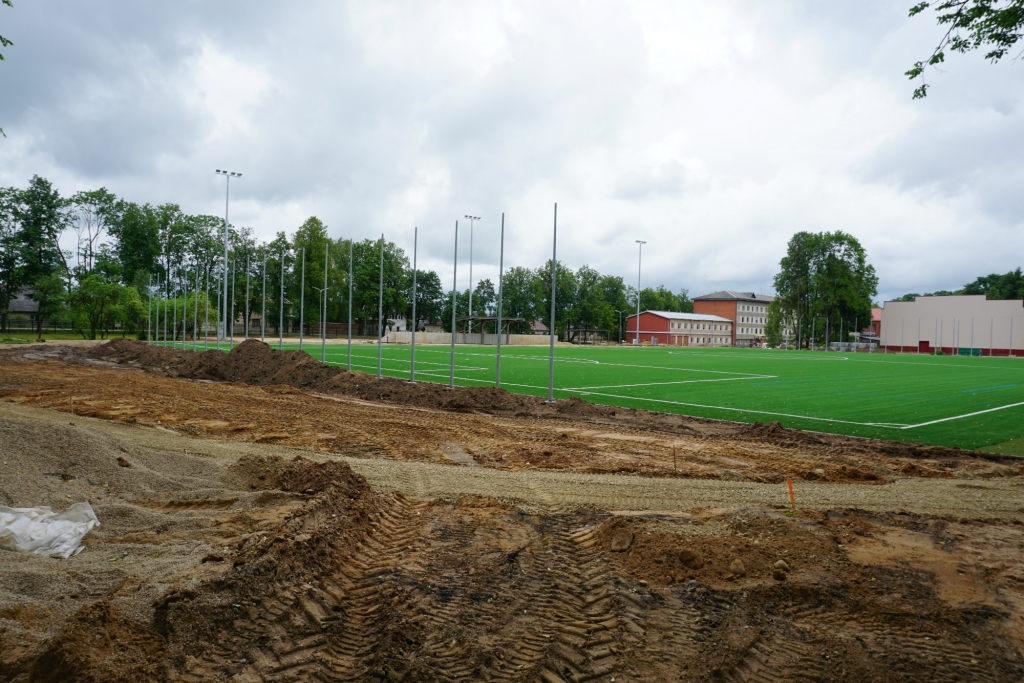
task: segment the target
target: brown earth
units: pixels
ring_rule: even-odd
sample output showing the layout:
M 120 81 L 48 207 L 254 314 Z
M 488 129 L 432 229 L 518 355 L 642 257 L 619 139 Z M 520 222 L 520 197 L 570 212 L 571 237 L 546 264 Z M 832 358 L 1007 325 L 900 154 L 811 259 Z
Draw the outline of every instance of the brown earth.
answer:
M 1016 681 L 1024 679 L 1024 491 L 1017 466 L 956 451 L 887 454 L 881 444 L 799 434 L 763 439 L 773 429 L 695 421 L 656 426 L 659 416 L 566 416 L 539 405 L 530 417 L 459 412 L 428 405 L 373 402 L 319 386 L 301 389 L 183 381 L 60 352 L 65 358 L 11 354 L 0 359 L 5 407 L 0 413 L 0 504 L 64 506 L 88 498 L 103 524 L 86 537 L 84 552 L 65 561 L 4 552 L 0 568 L 0 681 L 613 681 Z M 682 497 L 671 511 L 629 507 L 638 487 L 719 489 L 739 498 L 788 475 L 844 466 L 875 475 L 802 483 L 797 491 L 856 491 L 874 510 L 761 507 L 753 496 L 746 505 L 697 508 Z M 885 501 L 927 488 L 1005 500 L 987 519 L 915 513 L 912 496 L 887 507 Z M 418 498 L 370 485 L 353 467 L 372 473 L 405 469 L 403 490 L 425 490 L 430 468 L 453 494 Z M 485 476 L 497 496 L 533 478 L 517 503 L 454 493 Z M 602 509 L 586 503 L 597 477 L 624 492 Z M 680 470 L 673 472 L 669 445 L 676 443 Z M 538 435 L 522 447 L 523 431 Z
M 550 405 L 535 397 L 511 394 L 495 388 L 449 388 L 429 383 L 408 384 L 400 380 L 353 373 L 322 364 L 301 352 L 279 352 L 253 339 L 225 354 L 214 351 L 200 353 L 150 346 L 128 339 L 90 348 L 47 347 L 0 352 L 0 398 L 70 411 L 73 399 L 77 414 L 160 425 L 210 437 L 297 446 L 354 456 L 457 463 L 512 470 L 543 469 L 770 482 L 782 482 L 787 476 L 806 481 L 883 483 L 902 477 L 1003 477 L 1024 474 L 1024 464 L 1012 457 L 944 448 L 816 434 L 782 428 L 778 423 L 750 425 L 599 406 L 574 398 Z M 171 377 L 200 381 L 179 382 Z

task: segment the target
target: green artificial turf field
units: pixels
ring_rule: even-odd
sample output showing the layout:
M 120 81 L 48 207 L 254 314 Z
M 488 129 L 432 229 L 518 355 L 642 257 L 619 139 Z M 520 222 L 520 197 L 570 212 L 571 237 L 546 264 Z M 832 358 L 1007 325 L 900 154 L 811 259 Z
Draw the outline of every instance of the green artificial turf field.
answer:
M 750 349 L 587 347 L 557 347 L 555 354 L 555 398 L 577 396 L 596 403 L 746 422 L 779 420 L 785 427 L 974 449 L 1011 442 L 1024 436 L 1024 358 L 932 356 L 928 355 L 803 352 Z M 548 347 L 502 347 L 502 387 L 510 391 L 546 397 L 548 380 Z M 465 386 L 494 384 L 495 347 L 456 346 L 456 383 Z M 450 350 L 445 346 L 416 346 L 416 380 L 448 383 Z M 386 376 L 409 377 L 410 346 L 385 345 L 382 349 L 382 369 Z M 375 373 L 377 368 L 377 346 L 358 344 L 352 346 L 353 369 Z M 344 366 L 348 347 L 344 345 L 327 345 L 327 363 Z M 320 343 L 313 338 L 303 348 L 319 360 Z

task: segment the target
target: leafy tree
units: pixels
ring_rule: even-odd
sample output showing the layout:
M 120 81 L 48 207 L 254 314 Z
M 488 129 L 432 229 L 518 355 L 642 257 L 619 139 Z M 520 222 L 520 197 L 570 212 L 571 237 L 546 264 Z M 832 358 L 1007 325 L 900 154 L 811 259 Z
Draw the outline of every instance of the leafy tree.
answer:
M 559 263 L 555 272 L 555 328 L 554 333 L 565 339 L 570 322 L 570 316 L 577 299 L 578 289 L 576 278 L 572 270 Z M 534 310 L 538 312 L 538 317 L 550 328 L 551 305 L 552 263 L 549 259 L 545 266 L 536 270 L 533 284 Z
M 77 245 L 76 254 L 77 260 L 76 273 L 80 273 L 79 278 L 92 272 L 96 255 L 100 245 L 100 241 L 106 232 L 114 215 L 114 210 L 117 200 L 115 196 L 104 188 L 98 190 L 78 192 L 70 198 L 69 204 L 73 213 L 72 226 L 77 236 Z
M 15 188 L 0 188 L 0 330 L 6 331 L 9 305 L 12 299 L 16 297 L 22 286 L 22 248 L 18 225 L 15 215 L 15 204 L 18 192 Z
M 33 284 L 33 291 L 30 296 L 39 305 L 36 319 L 37 327 L 37 339 L 42 339 L 42 331 L 45 320 L 57 314 L 63 309 L 66 299 L 66 291 L 64 282 L 59 274 L 54 273 L 39 277 Z
M 808 342 L 810 336 L 816 339 L 821 331 L 829 330 L 825 342 L 832 338 L 838 338 L 840 328 L 851 329 L 854 322 L 870 320 L 871 299 L 877 294 L 877 278 L 873 267 L 867 263 L 865 250 L 853 236 L 838 231 L 833 233 L 797 233 L 791 238 L 786 255 L 780 262 L 780 271 L 774 278 L 778 304 L 769 308 L 767 324 L 781 330 L 784 319 L 791 322 L 802 345 Z
M 1024 275 L 1019 267 L 1017 269 L 1002 275 L 994 274 L 977 278 L 974 282 L 968 284 L 961 290 L 961 294 L 984 294 L 990 299 L 1024 299 Z
M 27 188 L 18 192 L 14 206 L 14 216 L 19 226 L 25 282 L 35 282 L 38 278 L 59 271 L 70 281 L 71 273 L 66 260 L 68 255 L 60 249 L 59 242 L 61 236 L 69 224 L 70 218 L 66 203 L 50 182 L 38 176 L 33 176 Z
M 533 270 L 523 267 L 513 267 L 506 271 L 503 279 L 502 306 L 504 318 L 524 318 L 526 322 L 510 324 L 508 328 L 512 333 L 530 333 L 532 324 L 538 319 L 537 304 L 533 293 L 540 288 L 536 281 L 538 276 Z M 450 316 L 443 319 L 449 320 Z
M 112 321 L 120 324 L 123 339 L 127 333 L 135 333 L 142 323 L 146 322 L 147 312 L 145 305 L 142 301 L 138 291 L 132 286 L 120 286 L 116 286 L 116 298 L 110 309 L 110 317 Z M 186 308 L 183 298 L 179 312 L 178 319 L 183 330 L 187 329 L 188 316 L 183 314 Z M 176 298 L 171 305 L 178 306 L 179 302 Z
M 946 32 L 927 60 L 917 62 L 905 73 L 911 80 L 921 77 L 922 83 L 913 91 L 913 99 L 926 98 L 929 85 L 924 82 L 923 75 L 928 66 L 935 66 L 944 62 L 946 50 L 964 53 L 985 47 L 989 50 L 984 58 L 994 63 L 1000 61 L 1021 38 L 1024 24 L 1024 0 L 942 0 L 938 3 L 920 2 L 910 8 L 909 17 L 917 16 L 933 5 L 938 14 L 937 21 L 939 25 L 948 27 Z
M 473 294 L 473 315 L 486 317 L 496 315 L 497 297 L 496 290 L 493 283 L 488 279 L 484 279 L 478 282 Z
M 115 241 L 114 250 L 122 267 L 122 276 L 126 282 L 133 282 L 138 271 L 156 274 L 163 273 L 157 262 L 161 253 L 160 224 L 156 211 L 148 204 L 141 205 L 120 200 L 112 208 L 108 231 Z
M 0 34 L 0 47 L 7 48 L 5 47 L 13 46 L 13 42 Z M 0 3 L 9 7 L 13 7 L 12 0 L 0 0 Z M 2 128 L 0 128 L 0 135 L 6 138 L 6 134 L 4 133 Z M 3 61 L 5 59 L 2 53 L 0 53 L 0 61 Z
M 88 339 L 104 338 L 114 309 L 121 297 L 120 284 L 106 282 L 100 275 L 93 274 L 85 277 L 71 293 L 69 298 L 71 314 L 83 337 Z
M 445 295 L 440 278 L 436 272 L 418 270 L 416 286 L 416 316 L 419 320 L 430 321 L 436 321 L 442 318 L 442 310 L 445 304 Z M 418 320 L 412 321 L 412 308 L 410 304 L 404 315 L 407 320 L 418 324 Z M 409 287 L 411 292 L 411 271 L 408 276 L 410 280 Z M 450 326 L 450 309 L 448 318 Z

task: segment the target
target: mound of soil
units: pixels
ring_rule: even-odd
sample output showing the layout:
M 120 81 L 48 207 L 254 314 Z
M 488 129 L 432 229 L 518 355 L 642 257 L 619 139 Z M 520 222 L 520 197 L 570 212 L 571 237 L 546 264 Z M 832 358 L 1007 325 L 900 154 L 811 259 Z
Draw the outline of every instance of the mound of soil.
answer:
M 1008 459 L 998 455 L 942 447 L 811 433 L 783 427 L 779 422 L 746 424 L 593 404 L 575 396 L 550 404 L 538 397 L 513 394 L 495 387 L 457 387 L 453 390 L 439 384 L 423 382 L 412 385 L 401 379 L 375 376 L 322 364 L 306 353 L 295 351 L 278 351 L 257 340 L 247 340 L 226 354 L 218 351 L 197 352 L 149 345 L 137 340 L 116 339 L 100 346 L 64 349 L 60 352 L 67 361 L 77 356 L 130 365 L 170 377 L 243 383 L 260 386 L 285 385 L 305 390 L 456 412 L 478 412 L 507 416 L 583 420 L 679 434 L 721 436 L 767 442 L 783 448 L 841 448 L 843 452 L 936 460 L 974 457 L 1001 462 Z M 869 472 L 836 473 L 854 480 L 873 481 Z

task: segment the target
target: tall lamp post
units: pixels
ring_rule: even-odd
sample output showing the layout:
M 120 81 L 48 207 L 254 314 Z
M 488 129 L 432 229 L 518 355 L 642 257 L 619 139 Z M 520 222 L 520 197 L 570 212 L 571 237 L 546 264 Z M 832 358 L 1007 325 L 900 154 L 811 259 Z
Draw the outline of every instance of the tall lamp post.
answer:
M 223 263 L 224 265 L 224 277 L 223 294 L 222 298 L 223 304 L 224 335 L 226 338 L 226 329 L 228 318 L 228 283 L 227 279 L 228 269 L 228 230 L 229 208 L 229 189 L 231 177 L 240 178 L 242 174 L 225 170 L 217 169 L 214 173 L 224 176 L 226 180 L 225 209 L 225 214 L 223 235 L 224 253 Z M 218 341 L 221 337 L 220 330 L 218 333 Z
M 637 298 L 636 345 L 640 346 L 640 309 L 641 287 L 642 246 L 648 242 L 641 240 L 635 240 L 639 247 L 638 256 L 638 275 Z
M 473 241 L 473 229 L 475 220 L 480 220 L 480 217 L 465 215 L 464 217 L 470 221 L 470 254 L 469 277 L 469 298 L 467 315 L 469 316 L 468 323 L 468 333 L 472 334 L 472 297 L 474 284 L 472 275 Z

